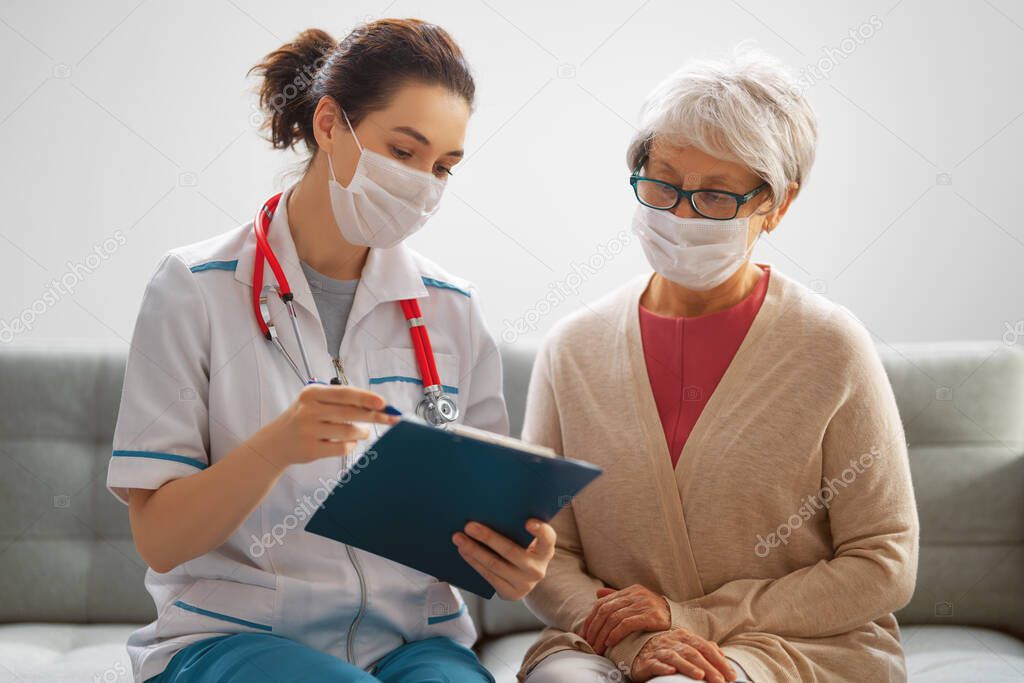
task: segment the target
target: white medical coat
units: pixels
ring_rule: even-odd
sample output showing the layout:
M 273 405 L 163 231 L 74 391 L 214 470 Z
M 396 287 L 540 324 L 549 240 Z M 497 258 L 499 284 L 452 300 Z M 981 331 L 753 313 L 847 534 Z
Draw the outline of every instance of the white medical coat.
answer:
M 406 642 L 444 635 L 470 647 L 477 635 L 459 592 L 446 583 L 408 567 L 305 531 L 303 527 L 318 505 L 384 426 L 377 425 L 356 453 L 289 467 L 258 507 L 222 545 L 163 574 L 148 568 L 144 581 L 158 609 L 156 620 L 133 633 L 127 644 L 136 682 L 160 673 L 178 650 L 202 638 L 240 632 L 266 632 L 288 637 L 369 670 L 380 657 Z M 201 242 L 175 249 L 164 256 L 146 288 L 133 335 L 107 477 L 107 488 L 124 503 L 130 488 L 156 489 L 172 479 L 194 475 L 215 463 L 284 411 L 303 387 L 278 350 L 260 334 L 251 303 L 255 243 L 251 223 Z M 349 384 L 376 391 L 404 412 L 413 412 L 422 395 L 422 385 L 400 299 L 418 298 L 426 321 L 441 381 L 460 404 L 461 423 L 500 433 L 509 431 L 498 349 L 483 321 L 477 289 L 401 244 L 390 249 L 371 249 L 360 279 L 339 353 Z M 335 375 L 323 329 L 288 228 L 286 201 L 292 185 L 281 200 L 269 230 L 269 240 L 292 287 L 302 335 L 315 376 L 325 382 Z M 269 303 L 280 339 L 302 368 L 298 350 L 283 302 L 271 295 Z M 264 283 L 274 283 L 270 268 L 265 266 Z

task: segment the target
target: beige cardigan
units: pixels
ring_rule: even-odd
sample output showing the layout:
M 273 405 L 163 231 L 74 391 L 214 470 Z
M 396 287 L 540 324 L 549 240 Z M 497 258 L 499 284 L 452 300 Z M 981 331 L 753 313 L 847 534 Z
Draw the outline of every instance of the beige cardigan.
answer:
M 772 268 L 766 297 L 745 338 L 687 440 L 674 472 L 650 385 L 640 338 L 638 304 L 651 275 L 642 276 L 581 312 L 560 322 L 541 347 L 530 383 L 524 438 L 603 467 L 605 472 L 554 519 L 559 545 L 546 577 L 526 599 L 527 606 L 549 626 L 526 654 L 519 679 L 544 657 L 562 649 L 593 650 L 573 631 L 590 612 L 597 588 L 642 585 L 669 598 L 672 624 L 719 643 L 758 683 L 805 681 L 906 681 L 905 665 L 894 611 L 908 603 L 914 588 L 918 554 L 918 522 L 904 434 L 891 388 L 867 330 L 847 311 Z M 652 632 L 630 635 L 605 654 L 627 675 L 635 657 Z

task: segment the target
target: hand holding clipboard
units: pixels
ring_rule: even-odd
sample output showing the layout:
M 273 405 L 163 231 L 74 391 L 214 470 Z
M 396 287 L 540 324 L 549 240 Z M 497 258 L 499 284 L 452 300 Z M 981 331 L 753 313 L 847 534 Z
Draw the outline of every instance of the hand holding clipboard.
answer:
M 531 517 L 547 522 L 583 488 L 602 473 L 601 469 L 586 462 L 555 456 L 552 450 L 454 423 L 443 430 L 412 417 L 404 417 L 366 450 L 367 464 L 334 489 L 306 525 L 305 530 L 393 560 L 489 599 L 496 589 L 463 559 L 451 538 L 471 520 L 483 524 L 526 548 L 534 538 L 523 525 Z

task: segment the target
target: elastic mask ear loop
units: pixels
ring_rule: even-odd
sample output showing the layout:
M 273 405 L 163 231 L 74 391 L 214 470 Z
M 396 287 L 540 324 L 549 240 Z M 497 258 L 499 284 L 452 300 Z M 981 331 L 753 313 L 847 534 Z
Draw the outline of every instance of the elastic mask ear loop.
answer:
M 360 152 L 360 157 L 362 156 L 363 150 L 361 144 L 355 134 L 354 129 L 351 124 L 344 109 L 342 109 L 342 113 L 347 125 L 348 126 Z M 327 155 L 330 174 L 331 174 L 331 180 L 337 183 L 337 180 L 334 172 L 332 160 L 329 152 Z
M 330 176 L 331 181 L 336 183 L 338 182 L 336 178 L 334 173 L 333 166 L 330 153 L 327 153 L 327 157 L 328 161 Z
M 344 109 L 342 109 L 343 116 L 358 147 L 361 153 L 364 152 L 360 142 L 357 137 Z

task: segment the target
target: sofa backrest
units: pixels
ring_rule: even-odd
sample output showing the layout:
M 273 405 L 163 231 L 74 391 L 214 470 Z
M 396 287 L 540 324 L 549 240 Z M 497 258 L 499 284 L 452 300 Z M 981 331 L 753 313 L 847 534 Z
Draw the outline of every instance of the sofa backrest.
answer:
M 918 576 L 914 598 L 896 617 L 904 624 L 967 624 L 999 628 L 1024 637 L 1024 350 L 998 342 L 952 343 L 903 345 L 879 349 L 896 396 L 909 445 L 910 462 L 921 527 Z
M 126 352 L 122 346 L 61 345 L 0 347 L 0 456 L 3 472 L 0 483 L 0 622 L 37 621 L 72 622 L 149 622 L 155 617 L 155 608 L 142 583 L 146 566 L 135 550 L 125 505 L 114 498 L 105 488 L 107 464 L 111 454 L 111 440 L 120 398 Z
M 142 584 L 145 565 L 134 549 L 125 506 L 105 490 L 105 479 L 125 362 L 124 346 L 64 344 L 0 346 L 0 458 L 4 467 L 0 493 L 0 622 L 33 621 L 96 622 L 148 622 L 154 618 L 154 607 Z M 914 600 L 897 615 L 902 623 L 951 623 L 993 626 L 1024 635 L 1024 422 L 1024 351 L 998 343 L 943 343 L 879 348 L 905 423 L 922 530 L 919 575 Z M 513 434 L 519 434 L 534 349 L 526 344 L 502 348 L 505 389 Z M 536 628 L 539 622 L 518 602 L 469 600 L 484 636 Z

